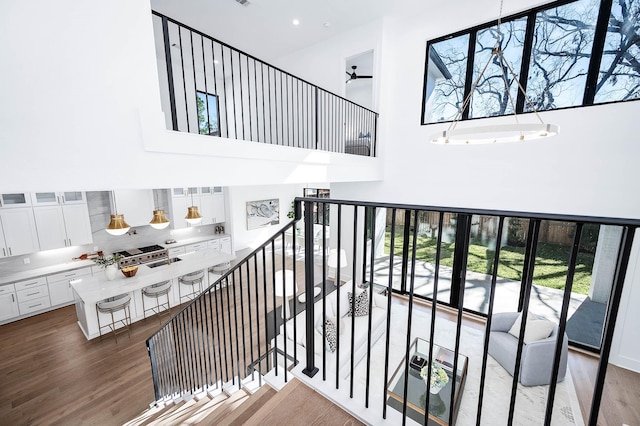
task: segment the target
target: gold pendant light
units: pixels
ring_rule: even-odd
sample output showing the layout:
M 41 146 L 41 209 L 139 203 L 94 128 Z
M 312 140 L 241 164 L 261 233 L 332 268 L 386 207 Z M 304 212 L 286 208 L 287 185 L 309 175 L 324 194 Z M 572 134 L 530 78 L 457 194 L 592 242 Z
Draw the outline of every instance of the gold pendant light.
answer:
M 117 236 L 122 235 L 128 232 L 131 227 L 125 222 L 123 214 L 118 214 L 117 209 L 116 198 L 115 193 L 112 193 L 113 197 L 115 214 L 110 214 L 110 222 L 105 230 L 109 234 Z
M 163 209 L 158 209 L 159 206 L 157 198 L 157 190 L 153 190 L 155 200 L 155 204 L 156 208 L 153 212 L 153 217 L 149 224 L 155 229 L 165 229 L 170 224 L 170 220 L 166 216 Z
M 194 225 L 199 224 L 202 220 L 203 219 L 201 215 L 198 210 L 198 207 L 193 205 L 193 193 L 190 189 L 189 192 L 191 193 L 192 205 L 191 207 L 188 207 L 188 211 L 187 215 L 185 219 L 189 224 Z

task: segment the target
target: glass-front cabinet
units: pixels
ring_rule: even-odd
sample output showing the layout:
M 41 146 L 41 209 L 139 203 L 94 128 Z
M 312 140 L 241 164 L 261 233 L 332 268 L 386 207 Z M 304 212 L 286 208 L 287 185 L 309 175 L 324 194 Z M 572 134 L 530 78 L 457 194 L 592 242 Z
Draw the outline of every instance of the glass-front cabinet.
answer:
M 0 208 L 28 207 L 31 206 L 31 200 L 28 193 L 4 193 L 0 195 Z

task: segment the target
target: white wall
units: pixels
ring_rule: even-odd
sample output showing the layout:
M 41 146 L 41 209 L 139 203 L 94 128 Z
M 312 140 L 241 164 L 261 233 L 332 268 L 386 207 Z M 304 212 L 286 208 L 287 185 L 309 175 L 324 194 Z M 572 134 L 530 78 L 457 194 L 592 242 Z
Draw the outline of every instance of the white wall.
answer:
M 3 73 L 0 82 L 0 159 L 0 191 L 139 189 L 207 185 L 244 185 L 363 179 L 379 179 L 379 160 L 367 158 L 352 159 L 347 155 L 309 152 L 304 150 L 167 131 L 161 108 L 151 12 L 148 1 L 116 0 L 106 3 L 65 0 L 54 3 L 42 0 L 23 2 L 8 0 L 0 3 L 0 40 L 4 40 Z
M 496 19 L 495 1 L 465 2 L 465 14 L 459 14 L 459 2 L 443 2 L 436 14 L 414 15 L 406 13 L 385 18 L 377 63 L 380 67 L 379 121 L 380 147 L 384 179 L 378 182 L 336 183 L 331 185 L 332 198 L 444 206 L 629 218 L 640 219 L 640 202 L 636 195 L 640 172 L 637 162 L 640 157 L 636 122 L 640 108 L 639 101 L 541 113 L 543 120 L 560 125 L 560 135 L 550 140 L 527 143 L 477 146 L 446 146 L 429 144 L 428 138 L 431 133 L 445 129 L 448 124 L 421 126 L 420 121 L 427 40 Z M 328 58 L 344 56 L 345 46 L 358 45 L 357 36 L 366 37 L 367 32 L 355 30 L 342 41 L 338 38 L 317 45 L 287 59 L 287 64 L 299 64 L 299 72 L 313 80 L 331 73 L 336 64 L 329 61 L 328 67 L 320 67 Z M 621 309 L 612 360 L 620 365 L 639 370 L 640 356 L 636 309 Z M 625 291 L 630 306 L 640 306 L 640 268 L 630 268 Z M 541 3 L 522 0 L 512 4 L 506 15 Z M 631 265 L 638 263 L 639 250 L 636 243 Z M 497 118 L 491 123 L 513 122 L 513 118 Z M 522 121 L 536 120 L 529 114 L 521 116 Z M 311 65 L 303 69 L 308 58 L 316 58 Z M 455 16 L 455 22 L 440 17 Z M 490 120 L 476 120 L 475 125 Z
M 303 185 L 295 184 L 289 185 L 235 186 L 227 189 L 227 195 L 228 208 L 234 213 L 228 222 L 225 230 L 233 236 L 234 246 L 234 250 L 240 250 L 246 248 L 254 248 L 261 244 L 291 220 L 287 216 L 291 203 L 295 197 L 301 197 L 303 193 Z M 280 213 L 280 224 L 272 226 L 250 230 L 247 229 L 246 216 L 246 203 L 250 201 L 264 200 L 267 199 L 279 199 Z

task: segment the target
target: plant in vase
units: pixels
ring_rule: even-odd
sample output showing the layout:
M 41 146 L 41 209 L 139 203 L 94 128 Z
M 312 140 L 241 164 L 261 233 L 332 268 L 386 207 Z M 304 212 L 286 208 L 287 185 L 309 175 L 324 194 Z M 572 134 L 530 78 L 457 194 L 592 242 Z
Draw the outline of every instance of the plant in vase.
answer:
M 427 383 L 428 370 L 428 366 L 426 365 L 422 368 L 420 374 L 423 379 L 429 386 L 430 393 L 436 394 L 449 382 L 449 377 L 444 369 L 440 365 L 435 362 L 432 362 L 431 367 L 431 378 Z
M 115 253 L 111 256 L 98 256 L 97 258 L 93 259 L 96 264 L 100 265 L 101 268 L 105 270 L 105 274 L 108 280 L 114 280 L 117 274 L 117 263 L 125 256 Z

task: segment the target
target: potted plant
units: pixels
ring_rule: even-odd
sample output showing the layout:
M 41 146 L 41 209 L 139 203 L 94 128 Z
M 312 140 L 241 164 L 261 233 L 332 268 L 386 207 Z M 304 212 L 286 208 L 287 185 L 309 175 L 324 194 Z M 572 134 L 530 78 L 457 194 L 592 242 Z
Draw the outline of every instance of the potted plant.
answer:
M 436 362 L 432 362 L 431 367 L 431 376 L 430 380 L 427 379 L 428 371 L 428 366 L 426 365 L 423 367 L 420 373 L 421 376 L 425 382 L 429 386 L 429 390 L 431 394 L 436 394 L 449 382 L 449 377 L 443 367 Z
M 97 258 L 93 259 L 96 264 L 100 265 L 101 268 L 105 270 L 105 274 L 108 280 L 114 280 L 117 274 L 117 263 L 125 256 L 115 253 L 110 256 L 98 256 Z

